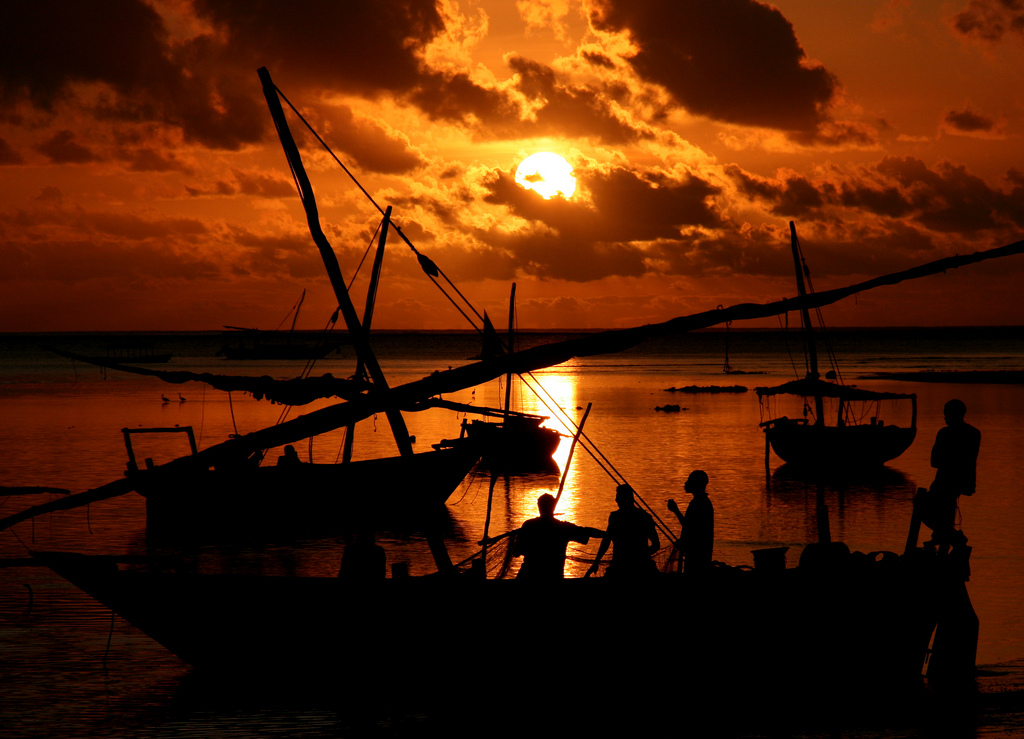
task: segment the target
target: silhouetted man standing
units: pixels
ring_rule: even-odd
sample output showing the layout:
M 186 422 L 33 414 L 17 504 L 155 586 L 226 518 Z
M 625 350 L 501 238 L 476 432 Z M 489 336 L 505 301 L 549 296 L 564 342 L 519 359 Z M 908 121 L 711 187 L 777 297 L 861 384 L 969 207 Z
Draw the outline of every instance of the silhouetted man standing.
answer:
M 676 515 L 682 527 L 679 543 L 684 557 L 684 572 L 703 572 L 711 568 L 714 534 L 714 509 L 706 490 L 709 480 L 708 476 L 703 470 L 693 470 L 684 484 L 684 490 L 693 496 L 683 515 L 675 501 L 671 499 L 667 501 L 669 509 Z
M 596 572 L 603 557 L 609 546 L 613 545 L 612 560 L 605 574 L 610 577 L 631 577 L 646 576 L 656 573 L 657 569 L 651 557 L 661 546 L 653 518 L 647 512 L 635 506 L 633 489 L 627 484 L 617 486 L 616 500 L 619 509 L 610 513 L 606 532 L 602 541 L 595 561 L 586 574 L 588 576 Z
M 537 581 L 556 581 L 564 578 L 564 566 L 567 546 L 570 541 L 586 544 L 590 538 L 603 536 L 605 532 L 594 528 L 582 527 L 570 522 L 557 520 L 554 516 L 556 501 L 552 495 L 545 493 L 539 497 L 537 503 L 540 516 L 526 521 L 517 535 L 513 549 L 513 555 L 525 557 L 516 578 Z
M 932 498 L 932 520 L 928 524 L 940 539 L 946 539 L 954 530 L 958 499 L 960 495 L 974 495 L 976 483 L 976 463 L 980 445 L 981 435 L 979 430 L 965 422 L 966 405 L 956 398 L 947 402 L 944 407 L 944 417 L 947 425 L 939 430 L 931 453 L 931 464 L 937 471 L 930 490 Z

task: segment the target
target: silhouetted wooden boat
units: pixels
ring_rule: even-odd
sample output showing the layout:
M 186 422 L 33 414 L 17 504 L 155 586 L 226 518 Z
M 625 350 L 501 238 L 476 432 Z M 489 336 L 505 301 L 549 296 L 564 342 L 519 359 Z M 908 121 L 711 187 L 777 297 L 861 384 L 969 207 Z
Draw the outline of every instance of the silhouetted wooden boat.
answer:
M 147 534 L 150 539 L 220 541 L 237 539 L 258 540 L 280 540 L 302 536 L 327 536 L 358 527 L 362 523 L 412 522 L 443 505 L 481 457 L 478 449 L 468 445 L 453 449 L 333 464 L 295 462 L 258 465 L 248 460 L 205 469 L 184 469 L 173 475 L 161 474 L 147 479 L 149 471 L 134 469 L 131 461 L 127 475 L 134 479 L 135 489 L 146 498 Z
M 628 681 L 640 679 L 647 690 L 664 683 L 672 689 L 693 689 L 738 700 L 767 695 L 791 701 L 822 695 L 891 699 L 921 688 L 926 655 L 937 623 L 940 631 L 932 648 L 930 675 L 973 677 L 969 597 L 957 559 L 914 548 L 909 554 L 880 557 L 839 551 L 842 545 L 802 557 L 799 567 L 754 569 L 718 568 L 702 577 L 676 573 L 625 581 L 608 578 L 572 579 L 541 585 L 521 580 L 482 579 L 475 568 L 461 574 L 383 578 L 369 582 L 323 577 L 196 574 L 162 563 L 150 569 L 102 557 L 63 553 L 32 553 L 36 558 L 197 669 L 269 676 L 315 674 L 341 666 L 354 680 L 397 675 L 446 680 L 464 678 L 500 633 L 503 645 L 514 639 L 515 655 L 493 654 L 503 685 L 597 659 Z M 553 643 L 546 631 L 534 628 L 539 613 L 558 617 L 565 634 Z M 651 619 L 670 613 L 664 629 L 651 629 Z
M 513 383 L 517 375 L 510 371 L 505 375 L 504 409 L 480 408 L 463 403 L 456 410 L 499 419 L 501 421 L 463 420 L 459 439 L 444 440 L 432 446 L 436 449 L 452 448 L 467 443 L 479 446 L 482 455 L 481 466 L 496 471 L 506 473 L 519 473 L 557 471 L 558 467 L 552 456 L 560 444 L 561 434 L 557 431 L 542 425 L 549 417 L 511 410 Z M 507 347 L 499 338 L 486 312 L 484 316 L 482 351 L 478 359 L 492 359 L 515 351 L 515 302 L 516 284 L 512 283 L 509 304 L 508 338 Z
M 808 370 L 806 377 L 775 387 L 755 388 L 765 415 L 767 400 L 780 395 L 800 396 L 813 402 L 813 408 L 805 402 L 805 417 L 793 419 L 783 415 L 772 417 L 760 424 L 766 434 L 766 464 L 769 446 L 784 461 L 796 466 L 835 469 L 881 465 L 901 455 L 912 443 L 916 435 L 917 395 L 868 391 L 820 378 L 815 337 L 808 310 L 802 307 L 801 317 Z M 911 423 L 909 427 L 886 425 L 876 407 L 883 400 L 909 400 L 911 404 Z M 790 222 L 791 244 L 799 296 L 807 296 L 807 289 L 804 280 L 806 268 L 802 261 L 794 222 Z M 830 424 L 826 422 L 825 399 L 836 401 L 835 420 Z M 876 410 L 870 414 L 864 407 L 875 403 Z M 859 408 L 857 413 L 850 412 L 853 407 Z
M 445 439 L 432 445 L 435 450 L 452 449 L 468 445 L 479 449 L 481 456 L 481 467 L 509 473 L 520 472 L 550 471 L 557 470 L 557 465 L 552 456 L 559 446 L 562 436 L 558 431 L 541 425 L 548 417 L 538 415 L 469 406 L 462 406 L 465 411 L 500 417 L 501 421 L 463 420 L 460 437 L 456 439 Z

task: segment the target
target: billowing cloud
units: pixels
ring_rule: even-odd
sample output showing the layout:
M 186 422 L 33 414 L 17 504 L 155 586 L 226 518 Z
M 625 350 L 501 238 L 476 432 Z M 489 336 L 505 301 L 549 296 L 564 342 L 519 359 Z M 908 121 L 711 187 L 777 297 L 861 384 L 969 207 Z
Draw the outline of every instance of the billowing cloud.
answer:
M 66 3 L 55 0 L 42 0 L 20 5 L 13 22 L 0 25 L 0 98 L 10 106 L 24 98 L 43 110 L 53 110 L 58 103 L 73 103 L 91 110 L 98 117 L 124 121 L 154 121 L 180 127 L 187 137 L 206 145 L 233 148 L 258 139 L 266 128 L 251 92 L 255 85 L 240 85 L 234 66 L 226 63 L 208 36 L 173 42 L 161 17 L 150 5 L 140 0 L 107 0 L 99 4 Z M 101 84 L 113 94 L 96 95 L 91 86 Z M 209 71 L 219 63 L 224 64 L 216 75 Z
M 74 132 L 65 129 L 58 132 L 36 147 L 38 151 L 49 157 L 51 161 L 57 164 L 75 163 L 80 164 L 97 161 L 98 157 L 86 146 L 77 142 Z
M 1024 39 L 1024 3 L 1019 0 L 971 0 L 967 8 L 957 13 L 952 17 L 951 24 L 956 32 L 970 38 L 992 43 L 1001 41 L 1007 34 L 1014 34 Z
M 834 98 L 837 82 L 823 66 L 809 63 L 790 22 L 776 8 L 750 0 L 699 0 L 695 2 L 616 0 L 600 0 L 590 19 L 595 28 L 604 32 L 628 31 L 637 51 L 629 61 L 643 78 L 664 86 L 688 112 L 726 122 L 805 133 L 814 132 L 825 119 L 825 111 Z
M 954 135 L 967 136 L 986 139 L 1001 138 L 1005 135 L 1003 129 L 1004 122 L 1000 122 L 976 112 L 968 108 L 950 111 L 943 118 L 941 129 L 946 133 Z
M 253 320 L 274 300 L 325 280 L 255 72 L 265 65 L 282 91 L 379 202 L 394 205 L 396 224 L 472 294 L 491 295 L 498 280 L 536 288 L 535 304 L 567 317 L 583 311 L 621 310 L 616 319 L 660 320 L 711 295 L 754 299 L 792 285 L 786 221 L 795 220 L 814 253 L 811 269 L 822 278 L 880 273 L 942 256 L 1016 241 L 1024 225 L 1024 166 L 1019 162 L 1016 93 L 1021 72 L 1013 47 L 989 54 L 935 37 L 932 17 L 907 0 L 883 0 L 844 27 L 849 43 L 832 45 L 836 18 L 815 6 L 754 0 L 378 0 L 314 0 L 298 5 L 268 0 L 104 0 L 91 4 L 41 0 L 20 5 L 0 32 L 0 163 L 6 174 L 0 220 L 8 306 L 69 284 L 63 302 L 105 306 L 105 325 L 116 326 L 125 305 L 142 305 L 162 327 L 208 327 L 204 321 Z M 378 216 L 289 111 L 288 115 L 319 198 L 321 219 L 346 273 L 359 263 Z M 459 319 L 428 315 L 415 260 L 397 244 L 388 257 L 388 315 L 416 328 L 424 320 L 453 327 Z M 574 198 L 545 201 L 515 184 L 511 170 L 527 153 L 560 152 L 574 163 L 580 187 Z M 961 0 L 956 31 L 966 39 L 1017 39 L 1022 0 Z M 947 54 L 958 75 L 935 75 L 935 53 Z M 54 316 L 32 326 L 65 326 L 57 310 L 35 303 Z M 608 325 L 609 319 L 587 315 L 577 325 Z M 841 65 L 848 89 L 831 73 Z
M 417 52 L 442 30 L 443 22 L 434 0 L 352 0 L 345 2 L 330 0 L 312 0 L 298 5 L 267 0 L 239 3 L 232 0 L 195 0 L 196 12 L 227 34 L 227 44 L 233 53 L 241 56 L 251 72 L 260 66 L 266 66 L 278 77 L 289 80 L 289 87 L 337 89 L 369 96 L 410 90 L 417 85 L 421 71 Z
M 881 217 L 909 219 L 929 231 L 973 236 L 982 231 L 1024 227 L 1024 190 L 1014 169 L 1006 176 L 1013 186 L 1007 191 L 994 188 L 961 165 L 943 163 L 932 169 L 919 159 L 908 157 L 886 157 L 872 168 L 863 170 L 861 174 L 845 173 L 834 179 L 812 179 L 793 173 L 785 173 L 774 179 L 755 176 L 732 164 L 725 170 L 746 197 L 766 203 L 773 214 L 788 218 L 812 215 L 821 218 L 839 208 Z

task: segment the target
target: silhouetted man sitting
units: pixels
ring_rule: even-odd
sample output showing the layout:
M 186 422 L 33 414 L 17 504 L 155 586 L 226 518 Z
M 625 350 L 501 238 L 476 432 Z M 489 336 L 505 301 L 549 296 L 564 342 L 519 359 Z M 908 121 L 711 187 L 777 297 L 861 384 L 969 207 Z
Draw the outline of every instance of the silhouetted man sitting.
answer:
M 682 529 L 678 544 L 684 559 L 684 572 L 705 572 L 711 567 L 714 535 L 714 510 L 706 490 L 709 480 L 708 476 L 703 470 L 693 470 L 684 484 L 684 490 L 693 496 L 683 515 L 673 498 L 667 501 L 668 507 L 676 516 L 681 525 Z
M 972 496 L 976 486 L 976 462 L 980 447 L 981 434 L 979 430 L 965 422 L 966 405 L 956 398 L 947 402 L 944 407 L 944 417 L 947 425 L 939 430 L 931 453 L 931 465 L 938 471 L 930 489 L 929 516 L 924 521 L 933 531 L 933 539 L 943 545 L 949 544 L 955 530 L 955 523 L 958 500 L 961 495 Z
M 564 578 L 564 566 L 567 546 L 570 541 L 586 544 L 590 538 L 603 536 L 604 532 L 594 528 L 582 527 L 570 522 L 557 520 L 554 513 L 556 502 L 552 495 L 545 493 L 539 497 L 537 503 L 540 516 L 526 521 L 517 535 L 513 549 L 513 555 L 525 557 L 516 578 L 537 581 L 556 581 Z
M 603 538 L 595 561 L 585 576 L 589 576 L 598 570 L 602 558 L 611 544 L 612 558 L 605 575 L 611 577 L 644 577 L 657 573 L 657 568 L 651 557 L 661 546 L 653 518 L 647 512 L 635 506 L 633 489 L 627 484 L 617 486 L 616 495 L 618 509 L 609 515 L 607 530 Z
M 286 445 L 284 448 L 284 453 L 278 457 L 277 464 L 279 466 L 284 466 L 288 467 L 301 465 L 302 463 L 293 445 Z

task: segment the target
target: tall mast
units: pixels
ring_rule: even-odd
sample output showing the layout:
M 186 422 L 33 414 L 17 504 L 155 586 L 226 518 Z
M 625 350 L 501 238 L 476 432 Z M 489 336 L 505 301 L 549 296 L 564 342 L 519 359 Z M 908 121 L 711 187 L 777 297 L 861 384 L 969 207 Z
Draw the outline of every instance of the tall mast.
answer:
M 512 283 L 509 306 L 508 341 L 508 353 L 512 355 L 515 351 L 514 323 L 516 283 Z M 504 421 L 507 422 L 509 417 L 511 400 L 512 385 L 514 373 L 510 370 L 507 374 L 506 379 L 505 402 L 505 412 Z
M 320 225 L 318 212 L 311 184 L 303 166 L 298 148 L 290 131 L 274 84 L 267 69 L 259 68 L 258 73 L 262 83 L 264 93 L 287 159 L 298 187 L 312 238 L 319 250 L 336 296 L 341 312 L 360 360 L 364 363 L 377 391 L 387 393 L 388 384 L 373 352 L 368 337 L 359 320 L 344 281 L 336 255 Z M 389 405 L 385 411 L 401 456 L 408 456 L 414 454 L 404 418 L 396 407 Z
M 374 308 L 390 222 L 392 207 L 387 205 L 381 224 L 378 245 L 376 250 L 366 297 L 362 328 L 368 335 L 370 333 Z M 343 448 L 343 463 L 349 463 L 352 457 L 355 427 L 354 422 L 347 425 Z M 357 366 L 355 374 L 356 379 L 363 379 L 366 374 L 365 364 L 360 356 L 357 362 Z
M 296 307 L 291 326 L 291 332 L 294 333 L 297 321 L 298 316 L 305 298 L 306 291 L 304 288 Z
M 801 308 L 801 318 L 809 366 L 808 379 L 817 380 L 819 376 L 815 339 L 808 309 L 805 303 Z M 790 220 L 791 244 L 799 297 L 804 298 L 807 294 L 804 279 L 804 273 L 801 261 L 799 243 L 794 222 Z M 824 425 L 823 399 L 821 395 L 815 395 L 815 425 Z

